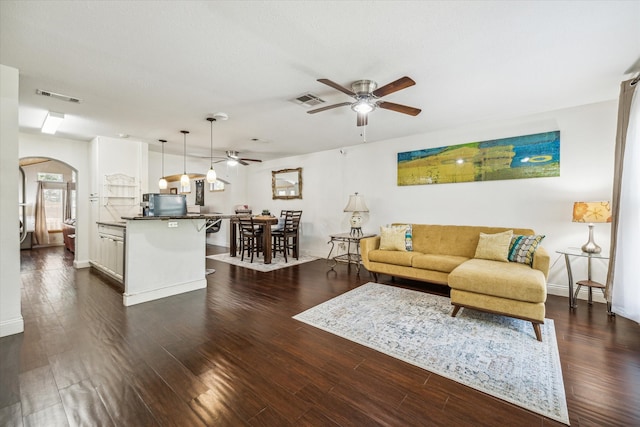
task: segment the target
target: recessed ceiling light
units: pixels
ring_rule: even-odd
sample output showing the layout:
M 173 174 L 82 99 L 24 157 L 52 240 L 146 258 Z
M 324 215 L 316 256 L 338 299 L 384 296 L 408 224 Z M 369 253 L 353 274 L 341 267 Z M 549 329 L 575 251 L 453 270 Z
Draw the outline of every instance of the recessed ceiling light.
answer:
M 129 138 L 130 136 L 129 134 L 121 133 L 120 133 L 117 135 L 121 138 Z

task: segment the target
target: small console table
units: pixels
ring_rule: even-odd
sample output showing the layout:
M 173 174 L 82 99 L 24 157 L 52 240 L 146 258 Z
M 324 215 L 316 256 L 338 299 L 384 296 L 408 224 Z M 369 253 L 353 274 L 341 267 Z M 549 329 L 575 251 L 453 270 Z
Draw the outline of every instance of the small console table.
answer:
M 336 234 L 331 234 L 329 243 L 332 245 L 329 253 L 327 257 L 328 262 L 332 270 L 336 266 L 338 262 L 343 262 L 356 265 L 357 272 L 359 272 L 360 268 L 361 259 L 359 245 L 361 239 L 375 236 L 375 234 L 368 234 L 354 235 L 350 233 L 340 233 Z M 347 251 L 346 253 L 334 256 L 331 256 L 334 250 L 336 242 L 341 243 L 346 243 Z M 352 249 L 352 244 L 355 245 L 355 250 Z
M 555 251 L 558 253 L 564 255 L 567 270 L 569 286 L 569 304 L 571 308 L 577 308 L 577 297 L 582 286 L 588 287 L 588 304 L 593 304 L 592 295 L 593 288 L 600 289 L 605 296 L 605 285 L 592 280 L 591 269 L 591 259 L 602 259 L 607 260 L 609 259 L 608 255 L 604 255 L 600 253 L 587 253 L 578 248 L 567 248 L 567 249 Z M 587 257 L 587 279 L 575 282 L 577 286 L 574 294 L 573 288 L 574 282 L 571 265 L 570 260 L 571 257 Z M 607 312 L 610 316 L 615 314 L 611 311 L 611 304 L 607 301 Z

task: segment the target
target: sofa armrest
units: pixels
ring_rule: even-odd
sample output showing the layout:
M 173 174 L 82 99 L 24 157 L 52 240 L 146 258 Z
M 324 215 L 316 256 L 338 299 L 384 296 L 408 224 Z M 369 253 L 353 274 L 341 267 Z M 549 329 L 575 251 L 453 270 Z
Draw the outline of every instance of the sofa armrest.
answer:
M 550 257 L 548 253 L 544 248 L 539 246 L 534 253 L 532 268 L 542 271 L 545 277 L 545 281 L 548 277 L 550 265 Z
M 370 237 L 364 238 L 360 240 L 360 252 L 363 265 L 369 270 L 369 259 L 368 255 L 370 251 L 374 250 L 379 248 L 380 242 L 380 236 L 374 236 Z

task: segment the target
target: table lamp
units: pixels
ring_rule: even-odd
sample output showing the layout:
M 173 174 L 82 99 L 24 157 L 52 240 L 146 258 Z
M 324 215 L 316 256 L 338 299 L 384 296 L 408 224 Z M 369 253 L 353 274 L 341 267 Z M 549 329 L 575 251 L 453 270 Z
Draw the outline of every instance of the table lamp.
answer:
M 610 202 L 575 202 L 573 209 L 573 222 L 589 222 L 589 240 L 581 248 L 583 252 L 596 254 L 601 252 L 601 248 L 594 242 L 593 233 L 594 223 L 602 223 L 611 222 L 611 217 Z
M 350 234 L 354 236 L 362 236 L 362 231 L 361 227 L 362 223 L 362 217 L 361 213 L 369 211 L 364 201 L 364 198 L 356 192 L 355 194 L 349 196 L 349 200 L 347 205 L 344 209 L 344 212 L 352 212 L 352 216 L 350 220 L 351 226 L 351 230 Z

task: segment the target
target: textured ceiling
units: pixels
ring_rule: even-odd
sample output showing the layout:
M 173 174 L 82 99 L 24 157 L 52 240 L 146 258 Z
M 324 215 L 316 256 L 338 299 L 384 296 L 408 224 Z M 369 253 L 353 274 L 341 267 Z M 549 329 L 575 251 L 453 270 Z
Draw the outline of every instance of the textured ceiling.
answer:
M 20 130 L 37 133 L 48 109 L 67 114 L 57 136 L 90 141 L 96 135 L 117 137 L 120 133 L 151 143 L 151 150 L 160 151 L 159 139 L 168 139 L 167 152 L 182 153 L 182 129 L 189 130 L 188 153 L 208 156 L 211 130 L 205 117 L 220 111 L 227 113 L 230 120 L 214 122 L 214 144 L 217 156 L 227 149 L 239 150 L 242 156 L 266 159 L 362 144 L 361 128 L 356 127 L 356 113 L 344 107 L 312 115 L 291 99 L 310 91 L 332 104 L 352 100 L 348 96 L 315 81 L 323 77 L 348 87 L 353 80 L 372 79 L 383 85 L 406 75 L 415 79 L 416 85 L 383 98 L 388 101 L 422 108 L 422 113 L 415 117 L 380 109 L 371 113 L 366 131 L 367 141 L 377 141 L 446 128 L 477 121 L 506 118 L 615 99 L 625 71 L 640 55 L 640 1 L 505 2 L 405 1 L 168 1 L 160 2 L 138 1 L 0 1 L 0 63 L 20 69 Z M 78 105 L 34 94 L 39 88 L 83 99 Z

